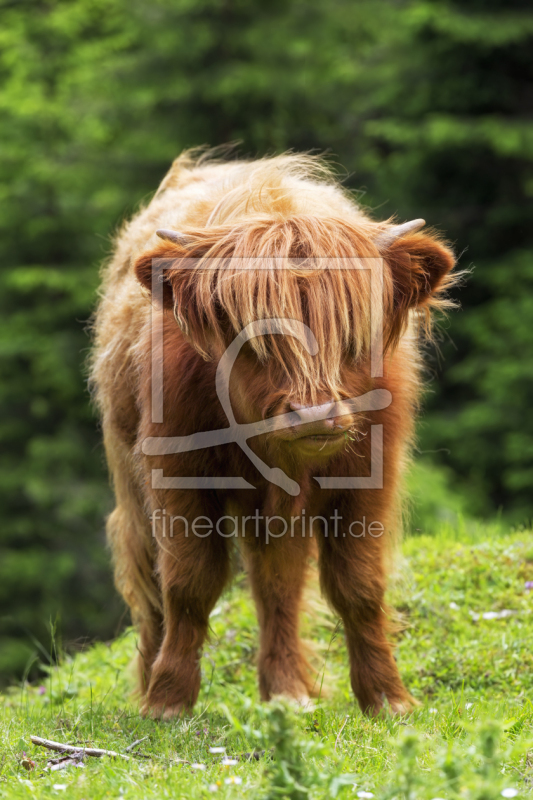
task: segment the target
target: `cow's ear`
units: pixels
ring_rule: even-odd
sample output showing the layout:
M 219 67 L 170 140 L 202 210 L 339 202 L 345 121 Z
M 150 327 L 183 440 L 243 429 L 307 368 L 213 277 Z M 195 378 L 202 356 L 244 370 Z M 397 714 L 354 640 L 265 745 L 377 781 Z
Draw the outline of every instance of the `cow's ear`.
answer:
M 170 278 L 171 271 L 184 256 L 184 250 L 178 246 L 172 246 L 161 244 L 160 246 L 143 254 L 137 259 L 134 268 L 137 279 L 145 289 L 154 295 L 154 299 L 161 297 L 164 307 L 170 308 L 174 305 L 173 290 Z M 159 289 L 162 283 L 162 295 Z
M 192 249 L 180 244 L 173 245 L 163 244 L 157 248 L 144 254 L 137 259 L 134 267 L 136 276 L 143 287 L 151 292 L 154 302 L 162 302 L 164 308 L 172 311 L 175 321 L 195 349 L 206 359 L 211 358 L 210 350 L 217 341 L 217 333 L 221 327 L 217 314 L 216 305 L 212 299 L 212 288 L 209 281 L 210 271 L 203 271 L 194 269 L 195 262 L 202 257 L 202 248 Z
M 393 299 L 395 310 L 401 313 L 416 307 L 428 310 L 433 307 L 446 306 L 445 292 L 453 282 L 451 273 L 456 261 L 453 251 L 435 235 L 430 234 L 414 233 L 399 238 L 392 243 L 383 254 L 390 268 L 393 284 Z

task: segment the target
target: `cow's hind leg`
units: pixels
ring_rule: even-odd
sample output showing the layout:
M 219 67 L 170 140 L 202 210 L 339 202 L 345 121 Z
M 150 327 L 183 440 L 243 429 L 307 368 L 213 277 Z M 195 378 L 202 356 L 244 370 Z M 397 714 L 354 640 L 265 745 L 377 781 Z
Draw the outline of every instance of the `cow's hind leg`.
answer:
M 107 537 L 113 553 L 115 572 L 115 584 L 131 610 L 132 620 L 138 629 L 140 638 L 138 650 L 139 689 L 143 694 L 149 682 L 152 664 L 160 647 L 162 638 L 162 621 L 161 600 L 154 572 L 152 545 L 149 524 L 140 506 L 136 508 L 134 502 L 118 506 L 107 519 Z

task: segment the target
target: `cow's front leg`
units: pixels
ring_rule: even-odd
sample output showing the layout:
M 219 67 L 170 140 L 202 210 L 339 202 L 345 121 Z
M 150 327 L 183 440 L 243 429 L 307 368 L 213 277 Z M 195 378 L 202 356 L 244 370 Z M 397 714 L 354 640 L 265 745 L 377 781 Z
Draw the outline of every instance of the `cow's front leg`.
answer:
M 345 509 L 343 516 L 344 530 L 340 525 L 336 536 L 330 532 L 327 536 L 321 536 L 319 565 L 322 590 L 333 607 L 343 620 L 350 662 L 350 674 L 353 691 L 363 712 L 372 715 L 378 714 L 387 700 L 392 713 L 403 713 L 411 709 L 415 703 L 403 685 L 393 654 L 392 646 L 387 637 L 389 626 L 389 617 L 384 601 L 385 587 L 384 552 L 386 545 L 385 534 L 379 536 L 379 525 L 374 525 L 372 536 L 368 530 L 368 523 L 377 520 L 371 516 L 360 520 Z
M 163 631 L 163 617 L 157 609 L 151 609 L 151 613 L 139 619 L 138 624 L 140 641 L 138 647 L 137 667 L 138 667 L 139 688 L 141 695 L 145 695 L 148 689 L 151 677 L 152 667 L 162 643 Z
M 303 654 L 298 632 L 300 607 L 307 569 L 309 542 L 304 538 L 291 538 L 289 533 L 278 539 L 269 538 L 268 542 L 247 538 L 243 545 L 245 561 L 257 610 L 260 627 L 260 647 L 258 665 L 260 695 L 264 701 L 278 695 L 282 695 L 292 698 L 305 706 L 313 689 L 309 666 Z
M 159 532 L 158 543 L 158 562 L 164 609 L 164 633 L 161 647 L 153 665 L 143 713 L 154 717 L 171 718 L 191 709 L 197 700 L 200 687 L 200 662 L 201 648 L 208 631 L 209 616 L 229 577 L 229 564 L 228 541 L 213 530 L 206 534 L 207 519 L 216 524 L 217 516 L 209 518 L 209 511 L 204 500 L 188 498 L 186 507 L 175 507 L 165 515 L 166 529 Z M 196 518 L 202 525 L 195 534 L 193 525 Z

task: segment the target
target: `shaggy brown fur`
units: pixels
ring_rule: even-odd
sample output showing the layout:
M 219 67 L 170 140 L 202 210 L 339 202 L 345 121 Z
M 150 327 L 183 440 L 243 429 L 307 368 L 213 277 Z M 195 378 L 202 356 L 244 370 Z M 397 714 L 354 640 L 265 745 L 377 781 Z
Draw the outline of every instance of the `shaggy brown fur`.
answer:
M 140 681 L 146 713 L 168 718 L 194 706 L 200 686 L 199 656 L 208 630 L 210 613 L 229 578 L 231 545 L 237 541 L 247 569 L 260 623 L 259 683 L 262 699 L 281 694 L 302 700 L 314 688 L 298 637 L 298 618 L 309 558 L 316 540 L 322 591 L 345 625 L 353 690 L 362 710 L 377 714 L 386 699 L 394 711 L 406 710 L 412 701 L 400 679 L 387 636 L 389 616 L 384 603 L 388 554 L 397 529 L 400 479 L 412 433 L 418 392 L 417 324 L 433 307 L 446 305 L 443 295 L 455 259 L 435 234 L 408 234 L 380 252 L 375 241 L 392 223 L 372 221 L 342 192 L 319 159 L 290 155 L 250 162 L 220 162 L 185 154 L 176 160 L 151 203 L 119 232 L 114 257 L 105 270 L 103 292 L 96 318 L 92 379 L 101 412 L 107 456 L 116 495 L 116 507 L 108 521 L 108 536 L 114 554 L 116 582 L 140 630 Z M 176 454 L 143 456 L 142 443 L 149 437 L 180 436 L 229 426 L 215 391 L 215 372 L 220 356 L 242 328 L 257 319 L 292 318 L 307 323 L 318 341 L 319 353 L 312 357 L 295 337 L 272 334 L 253 338 L 242 350 L 231 373 L 230 396 L 238 423 L 249 423 L 303 407 L 301 424 L 251 438 L 252 451 L 270 466 L 282 468 L 302 488 L 296 497 L 264 479 L 236 443 Z M 316 259 L 376 258 L 384 257 L 384 377 L 370 377 L 369 350 L 379 303 L 370 271 L 333 269 Z M 394 400 L 385 410 L 340 415 L 331 421 L 306 422 L 305 408 L 361 395 L 373 389 L 389 389 Z M 371 425 L 383 425 L 383 489 L 321 489 L 314 477 L 370 475 Z M 152 489 L 152 471 L 156 468 L 165 476 L 241 476 L 256 489 Z M 151 335 L 153 319 L 161 321 L 164 330 L 163 381 L 164 422 L 152 422 Z M 218 521 L 227 514 L 246 519 L 237 537 L 191 535 L 190 527 L 197 516 Z M 153 259 L 165 259 L 173 267 L 164 274 L 163 306 L 159 307 L 151 299 Z M 347 534 L 349 522 L 381 522 L 386 532 L 381 536 Z M 288 520 L 290 533 L 273 539 L 253 515 L 277 517 L 269 531 L 279 532 Z M 187 234 L 179 244 L 159 240 L 155 232 L 163 227 Z M 343 520 L 335 534 L 325 526 L 335 513 Z M 301 519 L 315 517 L 312 537 Z

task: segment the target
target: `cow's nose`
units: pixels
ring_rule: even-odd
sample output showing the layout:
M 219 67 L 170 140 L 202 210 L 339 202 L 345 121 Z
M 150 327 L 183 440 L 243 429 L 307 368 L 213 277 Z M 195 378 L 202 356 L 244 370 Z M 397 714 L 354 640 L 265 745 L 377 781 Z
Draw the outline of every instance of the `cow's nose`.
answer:
M 332 400 L 317 406 L 306 406 L 293 402 L 290 403 L 290 407 L 299 417 L 301 423 L 308 423 L 322 420 L 327 424 L 331 423 L 331 427 L 333 424 L 333 419 L 326 419 L 328 414 L 334 406 L 334 401 Z

